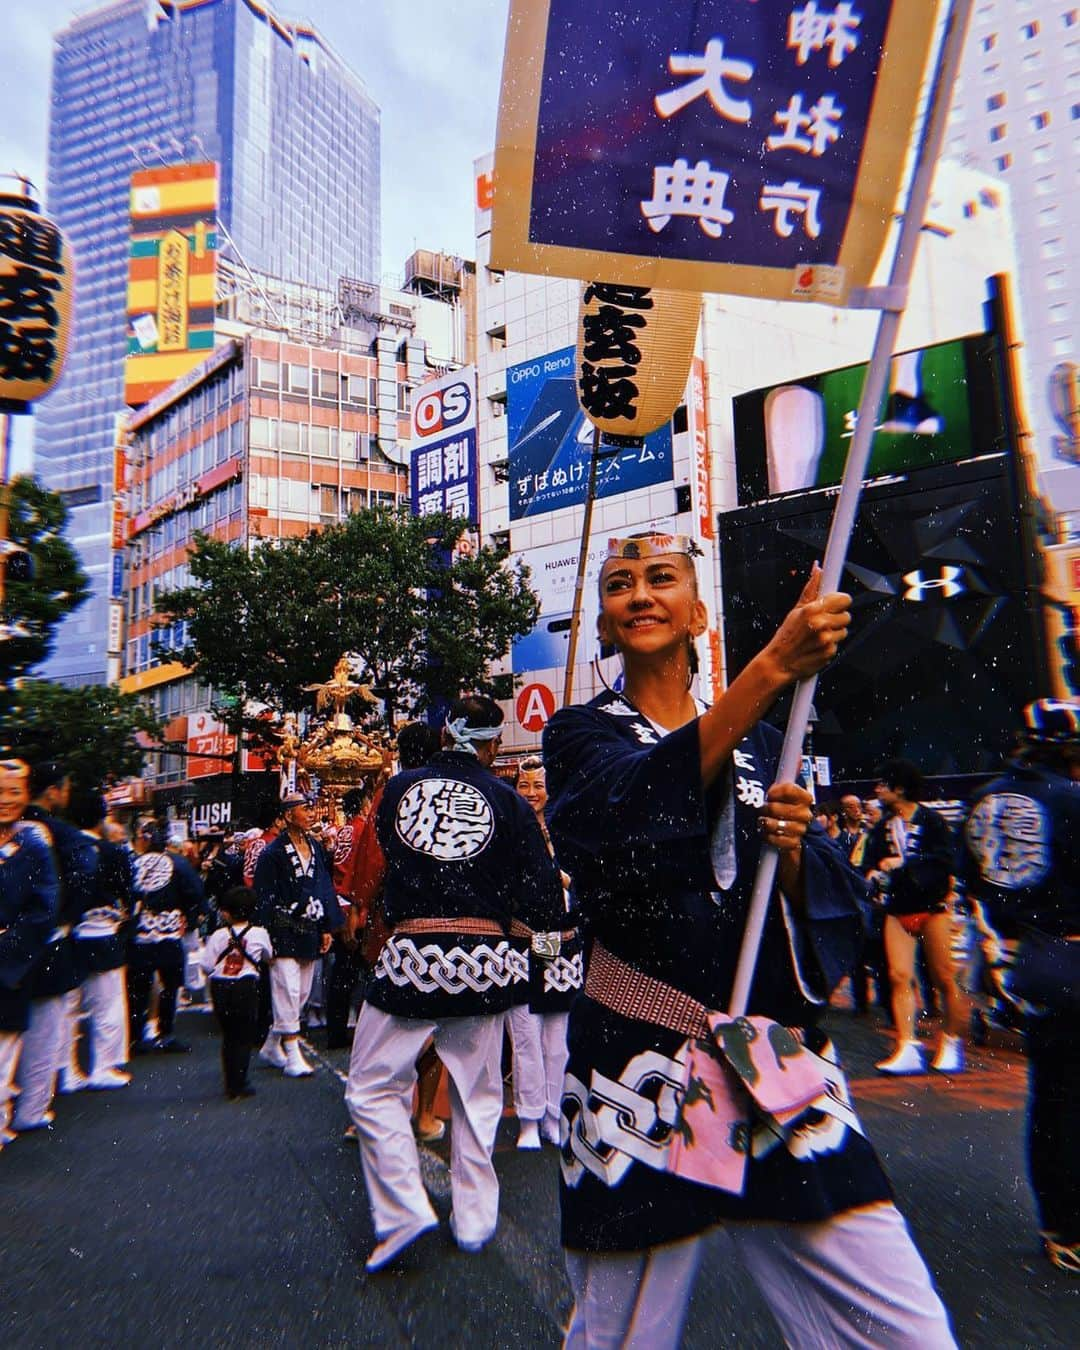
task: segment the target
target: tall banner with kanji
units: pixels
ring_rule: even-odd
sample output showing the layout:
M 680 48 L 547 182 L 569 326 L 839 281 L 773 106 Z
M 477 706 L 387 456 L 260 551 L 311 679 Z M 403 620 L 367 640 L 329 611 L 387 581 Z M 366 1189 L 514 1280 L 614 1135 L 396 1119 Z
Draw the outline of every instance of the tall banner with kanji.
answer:
M 410 474 L 410 503 L 413 515 L 445 514 L 467 520 L 474 530 L 479 524 L 476 389 L 476 368 L 470 365 L 419 386 L 413 393 Z
M 610 278 L 643 286 L 847 305 L 854 289 L 869 287 L 890 227 L 934 28 L 937 0 L 804 0 L 629 0 L 614 12 L 574 0 L 512 0 L 497 138 L 491 266 L 581 279 Z

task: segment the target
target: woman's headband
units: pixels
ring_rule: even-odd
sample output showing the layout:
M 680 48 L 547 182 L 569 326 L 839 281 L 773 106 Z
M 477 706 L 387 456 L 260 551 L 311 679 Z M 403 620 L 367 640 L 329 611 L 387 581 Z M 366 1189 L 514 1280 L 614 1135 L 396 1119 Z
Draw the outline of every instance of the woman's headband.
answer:
M 674 554 L 681 554 L 690 558 L 703 556 L 703 551 L 692 537 L 684 535 L 660 534 L 656 533 L 626 538 L 609 538 L 605 561 L 617 559 L 630 560 L 642 560 Z

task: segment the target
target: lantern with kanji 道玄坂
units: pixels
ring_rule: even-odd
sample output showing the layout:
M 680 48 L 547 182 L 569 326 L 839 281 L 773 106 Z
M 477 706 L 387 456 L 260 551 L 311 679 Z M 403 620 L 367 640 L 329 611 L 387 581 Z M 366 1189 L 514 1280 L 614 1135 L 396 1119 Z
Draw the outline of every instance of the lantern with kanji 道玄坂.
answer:
M 577 345 L 579 403 L 588 418 L 607 438 L 640 440 L 666 423 L 683 400 L 694 351 L 701 305 L 699 293 L 670 291 L 617 283 L 591 282 L 583 288 L 579 313 Z
M 71 252 L 59 227 L 42 215 L 25 179 L 15 179 L 17 189 L 0 180 L 0 412 L 24 413 L 56 384 L 63 367 L 69 337 L 73 270 Z

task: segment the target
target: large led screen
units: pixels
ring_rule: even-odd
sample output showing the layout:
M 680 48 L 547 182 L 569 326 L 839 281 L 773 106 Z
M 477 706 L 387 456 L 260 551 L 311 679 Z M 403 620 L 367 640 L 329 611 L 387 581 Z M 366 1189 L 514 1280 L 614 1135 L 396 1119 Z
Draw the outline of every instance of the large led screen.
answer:
M 838 659 L 821 677 L 816 699 L 815 753 L 831 756 L 833 779 L 869 778 L 883 759 L 902 754 L 933 774 L 982 772 L 993 768 L 1009 741 L 1022 705 L 1037 695 L 1035 656 L 1039 630 L 1025 609 L 1023 547 L 1004 455 L 973 464 L 926 471 L 904 482 L 871 485 L 864 494 L 843 583 L 854 597 L 852 631 Z M 822 558 L 832 514 L 832 493 L 774 501 L 720 515 L 725 637 L 730 679 L 767 640 L 797 597 L 814 561 Z M 783 726 L 787 707 L 775 709 L 771 719 Z
M 987 334 L 950 341 L 893 357 L 887 397 L 874 437 L 867 478 L 897 475 L 1004 449 L 1004 427 L 995 369 L 992 336 Z M 866 366 L 854 365 L 752 391 L 733 399 L 738 500 L 746 505 L 770 496 L 836 485 L 840 480 L 853 435 Z

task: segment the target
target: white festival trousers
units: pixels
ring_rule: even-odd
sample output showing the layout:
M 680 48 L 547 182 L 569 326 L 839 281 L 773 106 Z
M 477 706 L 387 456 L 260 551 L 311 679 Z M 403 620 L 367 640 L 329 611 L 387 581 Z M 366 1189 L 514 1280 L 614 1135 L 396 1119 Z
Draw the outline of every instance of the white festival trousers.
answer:
M 383 1240 L 407 1228 L 437 1220 L 422 1182 L 418 1150 L 411 1123 L 417 1059 L 430 1037 L 448 1075 L 452 1115 L 451 1146 L 452 1231 L 458 1242 L 484 1243 L 493 1235 L 497 1224 L 499 1187 L 491 1156 L 502 1111 L 501 1050 L 505 1015 L 448 1018 L 440 1022 L 394 1017 L 365 1002 L 356 1025 L 345 1097 L 347 1108 L 357 1127 L 363 1170 L 377 1238 Z
M 270 978 L 273 1019 L 271 1034 L 278 1036 L 294 1036 L 299 1034 L 301 1013 L 310 996 L 315 973 L 316 961 L 285 957 L 277 957 L 272 960 L 270 966 Z
M 89 1037 L 88 1070 L 91 1076 L 122 1065 L 129 1060 L 129 1022 L 125 968 L 120 968 L 88 974 L 81 987 L 71 991 L 66 996 L 65 1014 L 57 1060 L 57 1070 L 79 1071 L 76 1043 L 78 1038 L 80 1014 L 85 1011 L 84 1031 Z
M 789 1348 L 806 1350 L 956 1350 L 948 1316 L 902 1216 L 893 1204 L 885 1202 L 849 1211 L 821 1223 L 731 1223 L 724 1230 L 774 1315 Z M 565 1350 L 674 1350 L 679 1345 L 702 1246 L 699 1237 L 634 1253 L 591 1254 L 567 1252 L 567 1268 L 576 1304 L 564 1343 Z
M 516 1113 L 519 1120 L 539 1122 L 544 1118 L 547 1099 L 542 1033 L 542 1018 L 531 1012 L 527 1005 L 512 1007 L 506 1015 L 506 1024 L 509 1031 L 513 1054 L 512 1064 L 513 1092 Z
M 28 1129 L 44 1123 L 55 1092 L 58 1055 L 62 1037 L 66 1002 L 66 993 L 52 997 L 32 1000 L 29 1024 L 22 1037 L 22 1049 L 16 1074 L 16 1082 L 19 1092 L 13 1118 L 14 1129 Z
M 544 1013 L 539 1018 L 541 1024 L 541 1041 L 543 1057 L 546 1093 L 546 1118 L 553 1130 L 557 1133 L 560 1127 L 561 1115 L 561 1104 L 568 1053 L 567 1042 L 568 1012 Z
M 12 1032 L 0 1032 L 0 1136 L 7 1129 L 11 1115 L 11 1102 L 16 1093 L 15 1078 L 21 1044 L 22 1033 Z M 4 1141 L 0 1139 L 0 1147 Z

